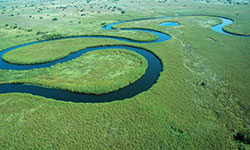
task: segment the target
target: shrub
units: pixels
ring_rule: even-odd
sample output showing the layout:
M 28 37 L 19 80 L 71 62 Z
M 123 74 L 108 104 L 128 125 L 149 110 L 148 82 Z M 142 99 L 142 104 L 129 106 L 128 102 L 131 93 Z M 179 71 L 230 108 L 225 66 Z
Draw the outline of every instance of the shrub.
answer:
M 246 130 L 240 131 L 234 136 L 235 140 L 236 140 L 240 141 L 246 144 L 250 144 L 250 129 Z
M 45 34 L 49 32 L 44 32 L 40 31 L 36 33 L 36 35 Z
M 61 34 L 57 33 L 55 34 L 46 34 L 41 37 L 41 38 L 45 40 L 56 39 L 61 38 L 64 36 Z
M 57 21 L 58 19 L 57 18 L 53 18 L 52 21 Z

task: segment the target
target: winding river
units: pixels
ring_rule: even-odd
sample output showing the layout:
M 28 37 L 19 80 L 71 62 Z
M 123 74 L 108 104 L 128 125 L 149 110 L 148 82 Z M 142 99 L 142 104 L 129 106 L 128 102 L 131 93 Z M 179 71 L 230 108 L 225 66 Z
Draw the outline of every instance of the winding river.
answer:
M 124 49 L 134 51 L 138 53 L 144 57 L 148 62 L 148 67 L 145 74 L 137 81 L 134 83 L 117 91 L 116 91 L 102 95 L 92 95 L 79 93 L 75 93 L 68 91 L 51 88 L 48 88 L 34 85 L 22 84 L 4 84 L 0 85 L 0 93 L 28 93 L 36 95 L 63 101 L 65 101 L 91 103 L 109 102 L 117 100 L 121 100 L 132 97 L 147 90 L 155 84 L 162 70 L 162 65 L 160 60 L 154 54 L 150 52 L 145 49 L 137 47 L 120 45 L 114 46 L 106 46 L 94 47 L 81 50 L 77 52 L 71 54 L 59 60 L 47 63 L 32 65 L 21 65 L 11 64 L 6 62 L 2 60 L 2 56 L 6 53 L 21 47 L 50 41 L 52 40 L 47 40 L 43 41 L 38 41 L 24 44 L 20 45 L 10 48 L 4 50 L 0 52 L 0 69 L 7 70 L 26 70 L 30 69 L 39 68 L 49 67 L 58 63 L 63 63 L 81 56 L 85 53 L 92 51 L 107 49 Z M 176 16 L 166 16 L 164 17 L 150 18 L 133 20 L 118 22 L 107 25 L 102 28 L 105 30 L 115 30 L 138 31 L 147 32 L 158 36 L 158 39 L 154 41 L 146 42 L 137 41 L 124 38 L 115 37 L 109 36 L 83 36 L 60 38 L 63 39 L 86 38 L 100 38 L 113 39 L 126 42 L 133 43 L 146 43 L 150 44 L 154 43 L 163 42 L 169 40 L 171 37 L 167 34 L 153 30 L 136 28 L 130 29 L 117 29 L 112 26 L 119 24 L 129 22 L 148 20 L 168 18 L 171 17 L 178 17 Z M 222 20 L 222 23 L 211 27 L 211 29 L 217 32 L 228 35 L 235 36 L 241 36 L 250 37 L 248 36 L 230 33 L 224 30 L 223 31 L 223 27 L 233 23 L 231 19 L 220 17 L 216 17 Z M 178 26 L 179 24 L 175 22 L 165 22 L 160 24 L 162 26 Z M 59 38 L 54 40 L 60 40 Z

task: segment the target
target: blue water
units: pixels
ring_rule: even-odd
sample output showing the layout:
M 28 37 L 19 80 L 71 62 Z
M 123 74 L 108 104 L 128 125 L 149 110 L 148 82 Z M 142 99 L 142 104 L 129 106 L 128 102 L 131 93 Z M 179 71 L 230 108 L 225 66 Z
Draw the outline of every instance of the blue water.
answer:
M 63 101 L 80 102 L 96 103 L 103 102 L 110 102 L 116 100 L 121 100 L 132 97 L 147 90 L 151 87 L 156 83 L 162 69 L 162 65 L 159 59 L 152 53 L 142 48 L 122 45 L 118 46 L 105 46 L 89 48 L 73 53 L 69 55 L 62 59 L 51 62 L 41 64 L 31 65 L 20 65 L 10 64 L 2 60 L 2 55 L 12 50 L 22 47 L 39 43 L 51 41 L 53 40 L 46 40 L 44 41 L 40 41 L 28 43 L 10 48 L 4 50 L 0 52 L 0 69 L 9 70 L 26 70 L 30 69 L 39 68 L 49 67 L 58 63 L 62 63 L 76 58 L 87 52 L 92 51 L 107 49 L 124 49 L 133 51 L 145 57 L 148 62 L 148 67 L 144 76 L 134 83 L 128 86 L 117 91 L 102 95 L 94 95 L 75 93 L 63 90 L 42 87 L 34 85 L 18 84 L 4 84 L 0 85 L 0 93 L 27 93 Z M 86 38 L 100 38 L 113 39 L 133 43 L 145 43 L 149 44 L 167 41 L 171 38 L 169 35 L 161 32 L 147 29 L 119 29 L 112 27 L 115 25 L 128 22 L 148 20 L 159 19 L 173 17 L 179 17 L 177 16 L 167 16 L 163 17 L 151 18 L 132 20 L 113 23 L 103 27 L 104 30 L 115 30 L 138 31 L 147 32 L 158 36 L 158 40 L 148 42 L 144 42 L 123 38 L 108 36 L 84 36 L 72 37 L 60 38 L 63 39 Z M 219 17 L 224 23 L 211 27 L 212 31 L 213 30 L 220 33 L 233 36 L 245 36 L 226 32 L 223 29 L 223 27 L 233 23 L 233 21 L 226 18 Z M 175 22 L 166 22 L 159 25 L 164 26 L 178 26 L 179 24 Z
M 231 34 L 224 31 L 223 28 L 225 26 L 229 25 L 233 23 L 233 21 L 228 19 L 223 18 L 219 18 L 223 21 L 223 23 L 216 25 L 210 28 L 213 30 L 217 32 L 222 33 L 227 35 L 231 35 Z
M 160 26 L 178 26 L 180 24 L 176 22 L 163 22 L 165 23 L 161 23 Z
M 229 25 L 233 23 L 233 20 L 221 17 L 217 17 L 223 21 L 223 23 L 216 25 L 210 28 L 213 30 L 220 33 L 232 36 L 237 36 L 246 37 L 250 37 L 250 35 L 242 35 L 234 33 L 231 33 L 227 31 L 223 30 L 223 27 Z

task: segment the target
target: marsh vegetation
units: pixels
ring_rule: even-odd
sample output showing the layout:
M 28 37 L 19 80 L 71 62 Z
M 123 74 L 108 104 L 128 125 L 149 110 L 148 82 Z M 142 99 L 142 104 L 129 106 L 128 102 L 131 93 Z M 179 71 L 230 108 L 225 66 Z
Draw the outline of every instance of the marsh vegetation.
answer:
M 33 95 L 16 93 L 0 94 L 0 149 L 17 149 L 21 147 L 25 149 L 174 149 L 249 149 L 250 108 L 249 101 L 250 97 L 249 62 L 250 55 L 249 50 L 250 38 L 229 36 L 212 31 L 210 27 L 220 22 L 217 18 L 201 15 L 212 15 L 223 16 L 235 20 L 234 24 L 225 27 L 224 30 L 234 33 L 250 35 L 249 5 L 247 1 L 227 3 L 223 1 L 197 1 L 171 0 L 166 1 L 152 0 L 141 0 L 125 1 L 121 0 L 59 1 L 18 1 L 3 0 L 0 7 L 0 50 L 20 44 L 51 38 L 50 35 L 70 36 L 83 35 L 105 35 L 123 37 L 136 40 L 151 41 L 158 38 L 147 33 L 136 31 L 122 31 L 102 30 L 101 27 L 107 24 L 119 21 L 173 15 L 198 15 L 126 23 L 114 26 L 118 28 L 145 28 L 160 31 L 171 35 L 172 39 L 161 43 L 147 44 L 129 43 L 108 39 L 76 39 L 61 40 L 24 47 L 3 55 L 5 60 L 13 63 L 28 64 L 52 61 L 89 46 L 114 45 L 122 44 L 142 47 L 152 52 L 162 60 L 163 70 L 156 84 L 147 91 L 126 100 L 95 104 L 62 102 Z M 122 87 L 139 78 L 144 73 L 146 65 L 145 60 L 140 55 L 122 50 L 109 50 L 89 53 L 69 62 L 56 65 L 51 67 L 24 71 L 0 70 L 0 83 L 6 83 L 23 82 L 64 89 L 80 92 L 108 92 Z M 169 27 L 159 26 L 159 24 L 166 21 L 180 23 L 178 27 Z M 90 83 L 88 87 L 78 85 Z M 116 82 L 111 82 L 107 78 L 111 78 Z M 58 21 L 51 21 L 56 17 Z M 110 85 L 106 87 L 100 85 Z

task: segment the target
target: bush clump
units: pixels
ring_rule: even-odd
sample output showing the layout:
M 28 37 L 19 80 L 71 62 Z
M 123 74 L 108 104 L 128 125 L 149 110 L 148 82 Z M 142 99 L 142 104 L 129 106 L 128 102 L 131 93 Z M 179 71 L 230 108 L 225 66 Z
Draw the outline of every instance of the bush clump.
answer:
M 53 18 L 52 21 L 57 21 L 58 19 L 57 18 Z
M 246 129 L 248 130 L 244 130 L 237 132 L 238 133 L 234 136 L 235 140 L 237 140 L 243 142 L 243 143 L 248 144 L 250 145 L 250 129 Z
M 46 34 L 41 37 L 43 40 L 48 40 L 61 38 L 64 36 L 61 34 L 57 33 L 55 34 Z

